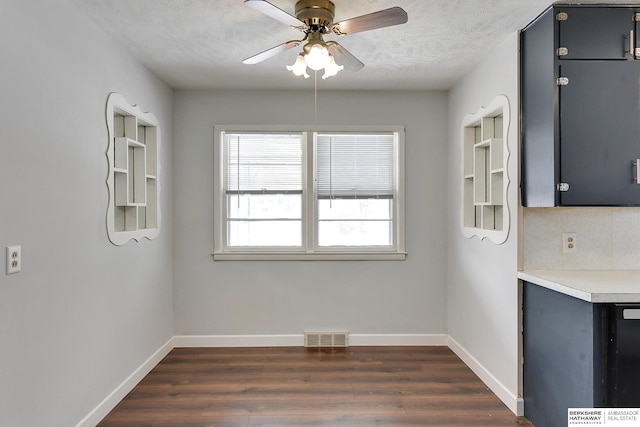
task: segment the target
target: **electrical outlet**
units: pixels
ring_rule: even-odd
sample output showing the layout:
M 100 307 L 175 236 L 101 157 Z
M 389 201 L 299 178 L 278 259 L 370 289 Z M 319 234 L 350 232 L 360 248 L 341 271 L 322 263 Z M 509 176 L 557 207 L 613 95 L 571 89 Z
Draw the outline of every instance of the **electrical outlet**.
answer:
M 17 273 L 21 271 L 21 249 L 20 244 L 16 246 L 6 246 L 6 275 Z
M 572 253 L 577 252 L 577 233 L 573 232 L 566 232 L 564 233 L 563 234 L 563 253 Z

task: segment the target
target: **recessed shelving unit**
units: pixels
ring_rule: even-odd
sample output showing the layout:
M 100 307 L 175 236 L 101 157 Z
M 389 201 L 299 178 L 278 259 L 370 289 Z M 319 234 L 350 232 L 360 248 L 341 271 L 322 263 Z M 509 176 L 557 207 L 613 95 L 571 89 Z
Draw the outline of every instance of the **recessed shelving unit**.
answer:
M 160 187 L 158 182 L 160 134 L 157 120 L 153 114 L 143 112 L 136 106 L 131 105 L 119 94 L 113 93 L 108 97 L 106 114 L 109 137 L 107 156 L 109 164 L 109 174 L 107 180 L 109 192 L 109 202 L 107 216 L 107 228 L 110 241 L 116 245 L 122 245 L 132 239 L 138 241 L 142 238 L 155 239 L 159 233 L 160 225 L 159 193 Z
M 509 211 L 507 203 L 507 188 L 509 182 L 507 168 L 509 154 L 507 140 L 509 121 L 509 105 L 506 96 L 498 96 L 486 107 L 481 108 L 476 114 L 465 116 L 462 127 L 462 162 L 463 166 L 462 189 L 462 230 L 466 237 L 478 236 L 482 239 L 487 238 L 497 244 L 503 243 L 508 236 L 509 222 Z

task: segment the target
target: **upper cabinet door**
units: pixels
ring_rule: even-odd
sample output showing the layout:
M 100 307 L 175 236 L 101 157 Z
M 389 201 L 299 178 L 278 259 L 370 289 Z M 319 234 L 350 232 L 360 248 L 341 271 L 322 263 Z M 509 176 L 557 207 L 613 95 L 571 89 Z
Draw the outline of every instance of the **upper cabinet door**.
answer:
M 636 45 L 636 24 L 634 17 L 636 10 L 632 8 L 618 7 L 605 8 L 599 7 L 558 7 L 556 11 L 556 18 L 559 28 L 559 36 L 558 55 L 560 59 L 632 59 L 634 49 Z
M 560 181 L 567 184 L 567 190 L 560 193 L 560 204 L 564 206 L 640 206 L 640 185 L 634 182 L 635 168 L 633 164 L 640 156 L 640 61 L 569 61 L 561 65 L 560 74 L 568 79 L 568 84 L 560 88 Z

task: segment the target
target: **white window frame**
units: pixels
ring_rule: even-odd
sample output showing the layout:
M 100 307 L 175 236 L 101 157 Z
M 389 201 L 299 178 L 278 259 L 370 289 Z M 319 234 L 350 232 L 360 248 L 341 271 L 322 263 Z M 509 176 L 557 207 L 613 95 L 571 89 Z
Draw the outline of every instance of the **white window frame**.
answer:
M 403 126 L 292 126 L 214 125 L 214 260 L 402 260 L 406 259 L 405 242 L 405 159 L 404 150 L 405 131 Z M 396 136 L 397 152 L 396 167 L 396 188 L 394 194 L 393 231 L 394 243 L 388 247 L 320 247 L 317 243 L 318 198 L 316 197 L 315 164 L 315 138 L 317 133 L 374 133 L 376 132 L 393 132 Z M 223 170 L 223 134 L 232 132 L 285 133 L 302 133 L 305 140 L 303 144 L 303 190 L 302 219 L 303 225 L 302 244 L 300 248 L 276 247 L 227 247 L 226 225 L 227 225 Z

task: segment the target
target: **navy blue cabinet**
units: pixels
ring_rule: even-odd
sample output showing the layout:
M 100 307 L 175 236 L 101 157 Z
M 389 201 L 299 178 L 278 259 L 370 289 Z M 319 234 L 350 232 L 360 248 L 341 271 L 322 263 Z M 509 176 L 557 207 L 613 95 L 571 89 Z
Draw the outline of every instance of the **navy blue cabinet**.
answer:
M 592 303 L 525 281 L 523 285 L 523 394 L 525 405 L 525 416 L 537 427 L 553 427 L 566 425 L 568 408 L 640 408 L 640 303 Z
M 640 173 L 636 164 L 640 156 L 640 62 L 637 58 L 637 9 L 630 7 L 596 7 L 553 5 L 521 32 L 521 156 L 522 160 L 521 177 L 522 202 L 524 206 L 640 206 L 640 186 L 637 182 Z
M 525 406 L 525 417 L 537 427 L 555 427 L 567 425 L 567 409 L 572 408 L 590 408 L 606 406 L 606 345 L 603 330 L 606 330 L 606 307 L 601 304 L 592 304 L 524 281 L 523 296 L 523 352 L 524 356 L 523 375 L 523 391 Z
M 574 7 L 558 5 L 554 8 L 554 17 L 558 24 L 558 56 L 564 60 L 587 59 L 609 60 L 624 59 L 633 59 L 635 43 L 635 10 L 631 8 L 609 7 Z
M 640 61 L 564 61 L 559 68 L 561 76 L 568 78 L 569 84 L 560 87 L 560 182 L 569 184 L 568 191 L 559 192 L 561 205 L 637 205 L 640 201 L 640 186 L 634 182 L 634 160 L 640 158 Z

